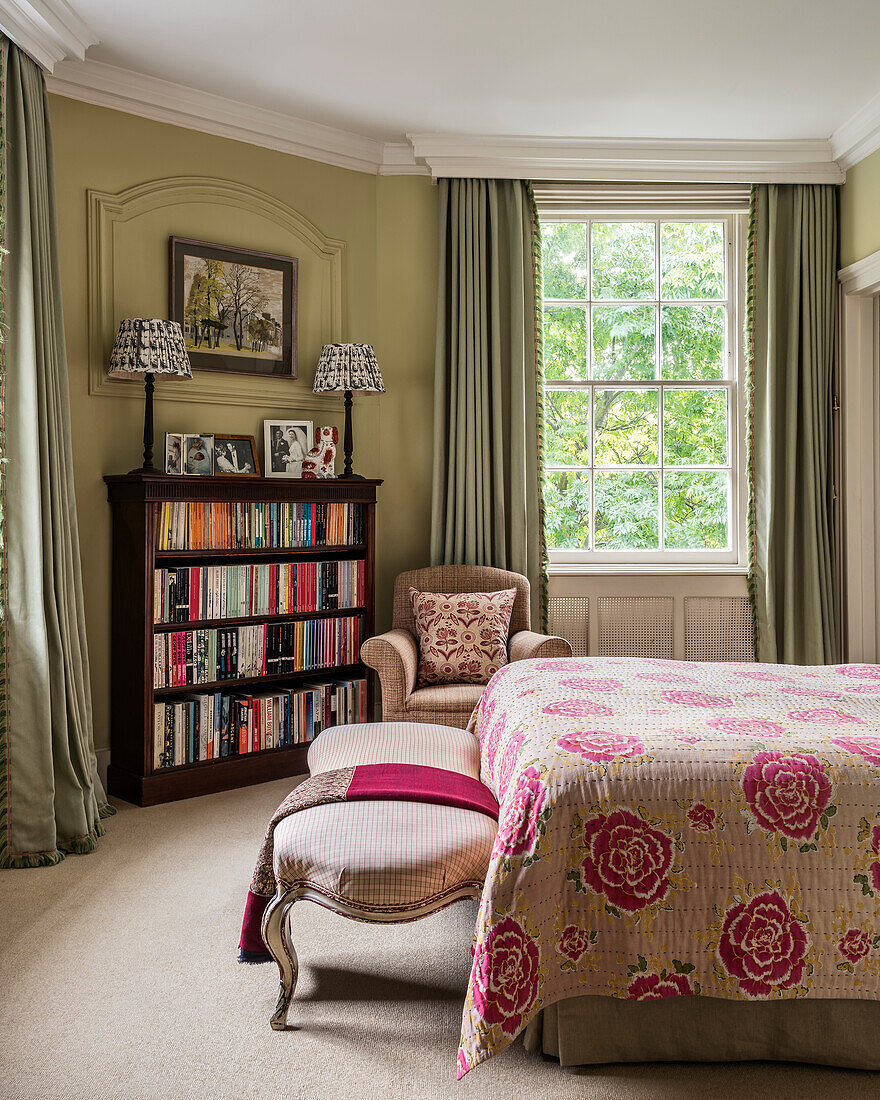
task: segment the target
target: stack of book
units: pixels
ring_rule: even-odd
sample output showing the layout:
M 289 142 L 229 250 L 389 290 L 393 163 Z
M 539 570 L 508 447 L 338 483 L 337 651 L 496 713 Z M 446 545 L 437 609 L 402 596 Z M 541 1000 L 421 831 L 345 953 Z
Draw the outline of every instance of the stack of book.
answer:
M 154 570 L 154 623 L 173 623 L 225 618 L 236 618 L 362 607 L 365 597 L 365 562 L 361 560 L 224 565 Z
M 193 502 L 168 501 L 160 503 L 156 533 L 156 548 L 161 551 L 178 550 L 267 549 L 359 545 L 364 541 L 363 508 L 361 504 L 309 502 Z
M 154 637 L 154 688 L 160 688 L 211 683 L 224 680 L 277 675 L 356 663 L 359 658 L 361 624 L 358 615 L 323 619 L 156 633 Z
M 366 721 L 366 680 L 358 679 L 303 684 L 295 689 L 249 694 L 210 693 L 190 695 L 154 704 L 154 768 L 161 768 L 279 748 L 310 741 L 324 729 L 336 724 Z

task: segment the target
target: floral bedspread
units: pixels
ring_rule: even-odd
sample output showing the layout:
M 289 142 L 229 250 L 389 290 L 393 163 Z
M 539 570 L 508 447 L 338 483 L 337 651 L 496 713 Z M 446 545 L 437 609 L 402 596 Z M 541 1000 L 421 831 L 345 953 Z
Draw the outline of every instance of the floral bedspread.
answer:
M 880 999 L 880 666 L 805 667 L 595 658 L 520 661 L 500 669 L 488 686 L 471 723 L 481 743 L 483 778 L 501 803 L 500 823 L 477 923 L 474 960 L 464 1011 L 458 1076 L 505 1048 L 543 1006 L 581 993 L 640 999 L 694 995 L 750 1000 L 807 997 Z

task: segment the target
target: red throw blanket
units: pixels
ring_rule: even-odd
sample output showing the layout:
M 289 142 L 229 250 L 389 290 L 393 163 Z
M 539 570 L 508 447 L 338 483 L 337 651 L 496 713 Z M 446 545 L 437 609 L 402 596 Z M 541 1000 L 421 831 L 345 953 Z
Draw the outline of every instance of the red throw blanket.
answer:
M 269 824 L 260 852 L 246 904 L 240 942 L 240 962 L 261 962 L 271 960 L 261 935 L 262 915 L 277 889 L 273 865 L 275 828 L 284 819 L 294 813 L 324 804 L 349 801 L 402 801 L 435 804 L 477 811 L 497 820 L 499 807 L 493 793 L 476 778 L 443 769 L 413 764 L 382 763 L 364 765 L 320 773 L 297 786 L 277 808 Z

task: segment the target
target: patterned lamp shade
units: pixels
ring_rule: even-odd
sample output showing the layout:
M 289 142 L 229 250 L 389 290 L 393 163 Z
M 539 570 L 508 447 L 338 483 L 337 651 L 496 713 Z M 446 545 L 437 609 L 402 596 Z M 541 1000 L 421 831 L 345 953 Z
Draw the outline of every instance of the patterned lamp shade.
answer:
M 372 345 L 353 343 L 335 343 L 324 346 L 317 367 L 313 389 L 315 393 L 335 391 L 386 392 Z
M 130 374 L 160 374 L 192 377 L 191 365 L 186 349 L 180 324 L 171 320 L 135 318 L 123 320 L 120 325 L 111 355 L 107 374 L 114 376 L 122 376 Z

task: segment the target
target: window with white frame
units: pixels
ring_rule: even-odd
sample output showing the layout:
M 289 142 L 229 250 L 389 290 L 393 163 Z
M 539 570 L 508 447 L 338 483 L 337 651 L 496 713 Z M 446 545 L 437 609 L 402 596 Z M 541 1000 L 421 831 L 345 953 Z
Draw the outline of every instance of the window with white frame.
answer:
M 744 409 L 740 340 L 744 217 L 737 214 L 647 217 L 641 212 L 630 219 L 621 216 L 542 221 L 544 310 L 545 526 L 551 562 L 722 565 L 742 564 L 745 520 Z

